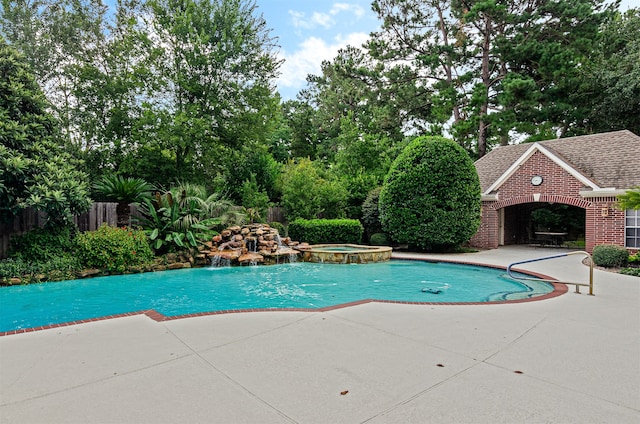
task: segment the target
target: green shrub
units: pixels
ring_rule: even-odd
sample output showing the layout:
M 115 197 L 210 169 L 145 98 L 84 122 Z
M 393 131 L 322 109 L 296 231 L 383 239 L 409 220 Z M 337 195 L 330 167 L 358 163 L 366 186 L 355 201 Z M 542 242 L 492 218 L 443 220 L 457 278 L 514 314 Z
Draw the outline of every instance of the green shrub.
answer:
M 315 164 L 308 159 L 301 159 L 297 162 L 291 161 L 286 165 L 279 181 L 282 193 L 280 204 L 285 208 L 289 219 L 294 220 L 298 218 L 311 219 L 320 217 L 329 218 L 341 218 L 345 216 L 348 194 L 346 189 L 341 182 L 325 172 L 320 165 Z
M 75 256 L 69 253 L 65 253 L 55 258 L 45 261 L 31 262 L 21 258 L 7 259 L 0 262 L 0 283 L 4 284 L 8 284 L 10 278 L 20 278 L 23 284 L 37 282 L 66 280 L 75 278 L 77 272 L 82 268 L 79 259 Z
M 90 268 L 97 268 L 106 270 L 110 272 L 124 272 L 130 267 L 143 265 L 153 259 L 153 253 L 145 235 L 143 231 L 132 230 L 125 228 L 116 228 L 103 224 L 98 230 L 81 234 L 77 237 L 78 255 L 83 265 Z
M 286 237 L 288 229 L 282 223 L 278 222 L 272 222 L 268 224 L 273 228 L 276 229 L 281 237 Z
M 640 268 L 624 268 L 620 270 L 620 274 L 629 275 L 633 276 L 640 277 Z
M 252 175 L 250 180 L 245 180 L 241 187 L 242 206 L 247 210 L 251 211 L 253 213 L 247 213 L 250 222 L 262 222 L 263 217 L 266 217 L 268 210 L 271 205 L 267 192 L 263 189 L 261 189 L 257 183 L 254 175 Z
M 8 254 L 9 258 L 20 258 L 29 262 L 45 262 L 60 256 L 65 252 L 71 251 L 73 246 L 71 229 L 67 228 L 50 229 L 34 228 L 28 232 L 11 238 Z
M 564 246 L 568 248 L 572 248 L 584 250 L 586 245 L 585 241 L 583 237 L 580 238 L 576 240 L 567 240 L 564 242 Z
M 357 219 L 361 218 L 363 214 L 363 204 L 366 200 L 368 195 L 374 188 L 382 183 L 382 179 L 373 174 L 369 173 L 368 170 L 361 170 L 354 175 L 341 175 L 337 169 L 334 172 L 342 182 L 347 192 L 346 218 Z
M 312 220 L 298 219 L 289 224 L 288 230 L 288 234 L 292 239 L 311 244 L 334 243 L 346 243 L 357 244 L 361 242 L 364 229 L 358 220 L 348 219 L 335 219 L 331 220 L 315 219 Z
M 640 252 L 637 252 L 637 253 L 629 257 L 628 264 L 630 265 L 639 266 L 640 268 Z
M 480 224 L 480 185 L 478 176 L 473 162 L 463 148 L 453 141 L 440 137 L 419 137 L 410 143 L 395 160 L 385 180 L 379 199 L 380 220 L 383 228 L 395 242 L 408 244 L 419 249 L 436 250 L 449 249 L 470 239 L 476 232 Z
M 627 265 L 629 257 L 628 251 L 623 247 L 616 245 L 602 244 L 594 247 L 592 254 L 592 257 L 595 265 L 606 267 L 623 267 Z
M 386 246 L 390 244 L 390 242 L 387 234 L 385 233 L 374 233 L 370 238 L 370 244 L 376 246 Z

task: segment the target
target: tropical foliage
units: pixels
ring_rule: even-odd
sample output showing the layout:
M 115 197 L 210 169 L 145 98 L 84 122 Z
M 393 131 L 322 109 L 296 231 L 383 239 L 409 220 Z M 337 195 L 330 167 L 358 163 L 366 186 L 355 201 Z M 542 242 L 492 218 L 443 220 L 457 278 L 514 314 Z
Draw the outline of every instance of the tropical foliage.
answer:
M 635 188 L 627 191 L 625 194 L 618 196 L 618 205 L 622 210 L 633 209 L 640 209 L 640 186 Z
M 216 229 L 230 225 L 241 224 L 245 219 L 244 213 L 230 202 L 219 198 L 218 194 L 207 195 L 205 187 L 186 183 L 175 187 L 163 194 L 157 193 L 153 199 L 145 199 L 140 206 L 141 217 L 136 220 L 141 225 L 151 242 L 152 247 L 159 253 L 197 247 L 216 233 Z
M 117 0 L 106 5 L 102 0 L 0 0 L 0 220 L 8 220 L 29 206 L 48 214 L 48 229 L 71 225 L 73 215 L 88 209 L 90 181 L 96 197 L 118 201 L 120 225 L 128 224 L 126 204 L 139 202 L 144 216 L 139 222 L 159 252 L 191 247 L 229 223 L 265 220 L 269 206 L 284 207 L 288 219 L 349 218 L 364 221 L 367 237 L 387 229 L 392 240 L 430 249 L 459 243 L 475 228 L 478 214 L 474 188 L 468 188 L 469 202 L 457 197 L 458 183 L 463 169 L 495 145 L 622 129 L 640 132 L 640 32 L 640 9 L 621 12 L 617 1 L 597 0 L 490 0 L 374 0 L 372 6 L 380 21 L 380 28 L 364 46 L 348 46 L 321 67 L 295 99 L 281 99 L 274 86 L 281 67 L 277 42 L 254 0 Z M 447 135 L 468 154 L 465 161 L 443 140 L 432 143 L 436 153 L 451 159 L 449 169 L 429 156 L 430 170 L 395 160 L 422 152 L 415 137 Z M 412 226 L 428 226 L 435 239 L 415 238 L 399 229 L 402 219 Z M 401 182 L 400 174 L 419 170 L 428 183 L 422 188 L 416 179 Z M 634 189 L 620 199 L 622 206 L 637 205 Z M 160 190 L 155 197 L 143 200 L 150 188 L 143 180 Z M 449 206 L 441 193 L 452 190 L 453 195 Z M 378 204 L 373 190 L 384 185 Z M 449 229 L 443 221 L 461 224 Z M 424 205 L 415 203 L 422 194 Z
M 152 191 L 155 187 L 140 178 L 125 177 L 117 175 L 106 175 L 93 186 L 94 191 L 98 194 L 103 196 L 108 200 L 117 202 L 117 225 L 120 227 L 129 226 L 130 216 L 130 203 L 138 203 L 151 196 Z

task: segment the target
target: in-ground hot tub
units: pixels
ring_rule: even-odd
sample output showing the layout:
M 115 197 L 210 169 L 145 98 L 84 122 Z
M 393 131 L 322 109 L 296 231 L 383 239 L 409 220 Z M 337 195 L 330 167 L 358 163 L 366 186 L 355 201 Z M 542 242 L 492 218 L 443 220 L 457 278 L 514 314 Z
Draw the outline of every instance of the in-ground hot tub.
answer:
M 387 246 L 367 246 L 352 244 L 322 244 L 320 245 L 311 245 L 309 248 L 302 251 L 302 260 L 306 262 L 325 263 L 343 263 L 347 264 L 360 263 L 378 262 L 390 260 L 392 251 L 392 248 Z

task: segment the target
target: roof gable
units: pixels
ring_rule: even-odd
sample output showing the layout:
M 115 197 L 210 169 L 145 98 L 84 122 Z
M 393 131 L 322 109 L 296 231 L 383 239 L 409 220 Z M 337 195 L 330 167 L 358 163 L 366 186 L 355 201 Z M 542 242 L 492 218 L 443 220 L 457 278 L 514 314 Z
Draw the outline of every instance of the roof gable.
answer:
M 518 168 L 523 163 L 536 152 L 540 152 L 564 169 L 585 185 L 589 190 L 628 189 L 640 185 L 640 137 L 627 130 L 613 132 L 543 141 L 531 144 L 527 143 L 497 147 L 475 163 L 480 180 L 483 193 L 488 194 L 500 187 Z
M 504 183 L 537 151 L 543 154 L 587 187 L 589 187 L 594 190 L 600 190 L 601 188 L 595 183 L 583 175 L 573 167 L 551 151 L 539 143 L 535 142 L 500 176 L 500 177 L 483 192 L 483 194 L 489 194 L 499 188 Z

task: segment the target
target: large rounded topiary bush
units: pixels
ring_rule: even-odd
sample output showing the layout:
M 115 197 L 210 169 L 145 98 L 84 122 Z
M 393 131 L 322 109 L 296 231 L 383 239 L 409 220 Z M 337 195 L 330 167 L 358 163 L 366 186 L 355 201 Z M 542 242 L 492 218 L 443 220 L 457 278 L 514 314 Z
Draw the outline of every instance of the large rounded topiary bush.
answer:
M 480 223 L 480 183 L 474 164 L 462 147 L 450 140 L 440 137 L 419 137 L 407 146 L 394 162 L 385 180 L 379 199 L 380 220 L 385 230 L 396 243 L 408 243 L 411 247 L 429 250 L 437 250 L 451 248 L 469 240 L 476 232 Z

